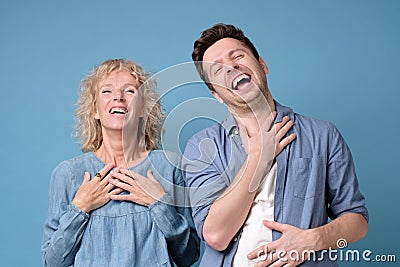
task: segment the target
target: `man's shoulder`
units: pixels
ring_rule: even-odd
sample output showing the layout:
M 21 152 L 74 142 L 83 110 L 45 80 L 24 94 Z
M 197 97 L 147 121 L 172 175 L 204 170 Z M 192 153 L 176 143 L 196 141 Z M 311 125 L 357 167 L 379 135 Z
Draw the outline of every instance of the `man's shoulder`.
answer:
M 298 113 L 294 113 L 295 123 L 303 127 L 314 129 L 323 130 L 327 130 L 327 131 L 331 130 L 335 128 L 335 125 L 331 122 L 321 119 L 304 115 Z
M 344 142 L 341 134 L 335 125 L 331 122 L 317 118 L 302 115 L 298 114 L 294 114 L 294 124 L 293 129 L 297 135 L 297 139 L 302 140 L 300 143 L 304 143 L 305 140 L 311 141 L 316 143 L 325 144 L 334 142 L 335 143 L 340 143 Z
M 190 158 L 199 158 L 200 156 L 213 155 L 218 151 L 227 149 L 225 148 L 230 146 L 229 133 L 230 129 L 225 128 L 224 122 L 214 124 L 199 131 L 188 139 L 184 152 L 185 157 Z
M 197 132 L 190 138 L 189 137 L 188 143 L 197 143 L 205 139 L 210 139 L 214 140 L 222 138 L 227 135 L 229 130 L 228 130 L 223 126 L 223 122 L 219 123 L 216 123 L 209 127 L 204 128 L 201 130 Z
M 289 107 L 283 105 L 276 101 L 275 102 L 276 107 L 278 114 L 278 118 L 282 118 L 284 116 L 288 116 L 294 123 L 296 128 L 296 125 L 303 128 L 305 127 L 306 128 L 322 130 L 327 130 L 335 128 L 334 124 L 328 121 L 327 121 L 313 117 L 307 116 L 293 111 L 293 109 Z

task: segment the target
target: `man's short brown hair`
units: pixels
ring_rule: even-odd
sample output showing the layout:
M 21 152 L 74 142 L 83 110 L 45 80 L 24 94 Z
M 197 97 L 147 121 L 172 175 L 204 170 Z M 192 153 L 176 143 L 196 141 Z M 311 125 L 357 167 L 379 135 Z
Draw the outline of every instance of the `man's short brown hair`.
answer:
M 202 63 L 204 54 L 207 49 L 215 43 L 220 40 L 224 38 L 232 38 L 238 40 L 248 47 L 255 57 L 259 60 L 259 54 L 252 42 L 245 36 L 242 30 L 232 25 L 220 23 L 215 25 L 208 29 L 204 30 L 201 34 L 200 38 L 195 41 L 194 45 L 194 49 L 192 53 L 192 58 L 201 77 L 206 83 L 209 88 L 213 91 L 212 85 L 207 82 L 205 74 L 202 67 Z

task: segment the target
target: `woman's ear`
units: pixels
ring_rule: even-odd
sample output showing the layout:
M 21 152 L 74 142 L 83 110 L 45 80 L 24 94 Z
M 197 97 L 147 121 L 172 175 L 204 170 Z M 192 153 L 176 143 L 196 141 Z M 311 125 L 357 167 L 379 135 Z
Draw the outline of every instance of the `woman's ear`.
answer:
M 98 114 L 98 109 L 96 108 L 94 112 L 94 118 L 98 120 L 100 119 L 99 112 Z

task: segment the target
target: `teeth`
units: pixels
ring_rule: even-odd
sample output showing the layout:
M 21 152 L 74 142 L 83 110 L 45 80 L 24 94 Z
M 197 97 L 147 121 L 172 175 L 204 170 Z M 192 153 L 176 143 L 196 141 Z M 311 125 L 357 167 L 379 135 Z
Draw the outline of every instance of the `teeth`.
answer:
M 110 111 L 111 114 L 125 114 L 127 113 L 127 109 L 126 108 L 116 107 L 114 109 L 113 107 Z
M 250 81 L 250 76 L 246 74 L 242 74 L 240 75 L 233 80 L 233 85 L 232 87 L 234 90 L 238 90 L 238 85 L 241 81 L 245 80 L 245 79 Z

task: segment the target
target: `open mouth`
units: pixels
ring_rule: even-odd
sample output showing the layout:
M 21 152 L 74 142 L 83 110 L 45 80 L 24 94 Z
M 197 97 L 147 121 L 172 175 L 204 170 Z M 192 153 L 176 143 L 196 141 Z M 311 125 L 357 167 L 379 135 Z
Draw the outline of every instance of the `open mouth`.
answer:
M 250 82 L 251 80 L 251 76 L 247 74 L 244 73 L 236 77 L 232 82 L 232 89 L 235 90 L 239 90 L 239 88 L 240 86 Z
M 123 115 L 127 113 L 129 111 L 125 108 L 121 107 L 114 107 L 110 109 L 109 113 L 112 114 L 121 114 Z

